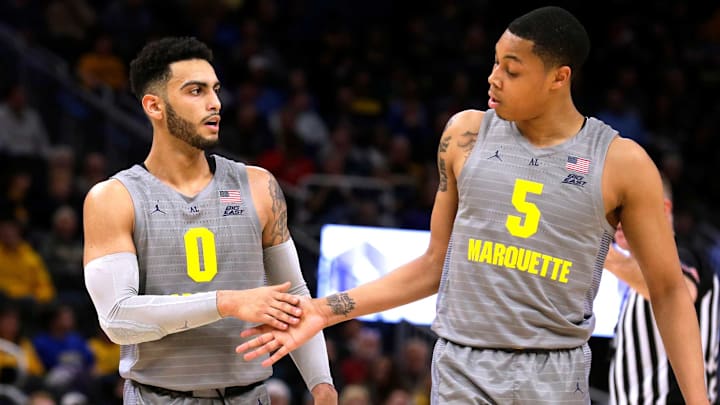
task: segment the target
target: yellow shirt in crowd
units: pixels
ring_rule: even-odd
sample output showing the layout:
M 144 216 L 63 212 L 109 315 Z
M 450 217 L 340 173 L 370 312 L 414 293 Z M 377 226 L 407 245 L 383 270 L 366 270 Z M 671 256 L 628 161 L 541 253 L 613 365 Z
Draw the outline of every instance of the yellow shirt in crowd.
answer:
M 17 249 L 12 250 L 0 245 L 0 292 L 13 299 L 31 297 L 40 303 L 46 303 L 54 299 L 56 293 L 50 276 L 41 257 L 27 242 L 19 245 Z

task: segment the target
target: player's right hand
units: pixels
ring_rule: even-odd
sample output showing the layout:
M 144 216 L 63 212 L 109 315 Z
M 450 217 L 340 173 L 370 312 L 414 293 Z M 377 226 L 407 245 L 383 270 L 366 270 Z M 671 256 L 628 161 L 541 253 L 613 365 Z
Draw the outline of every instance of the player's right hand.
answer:
M 278 329 L 284 330 L 290 325 L 298 323 L 302 311 L 299 307 L 299 297 L 285 292 L 291 287 L 290 281 L 281 284 L 245 290 L 222 290 L 217 292 L 217 304 L 220 315 L 224 317 L 234 317 L 249 322 L 266 324 Z
M 294 350 L 312 338 L 319 332 L 328 325 L 328 321 L 322 313 L 318 299 L 312 299 L 308 297 L 301 297 L 301 305 L 305 310 L 300 322 L 282 330 L 267 324 L 245 330 L 240 335 L 244 338 L 255 336 L 254 338 L 236 347 L 236 353 L 244 353 L 243 358 L 248 362 L 267 353 L 271 356 L 262 362 L 262 366 L 269 367 Z

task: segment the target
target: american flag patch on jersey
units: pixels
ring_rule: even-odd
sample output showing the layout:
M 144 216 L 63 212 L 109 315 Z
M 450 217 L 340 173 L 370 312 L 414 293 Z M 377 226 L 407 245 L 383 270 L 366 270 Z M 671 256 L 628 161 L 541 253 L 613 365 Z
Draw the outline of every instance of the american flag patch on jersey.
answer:
M 574 156 L 568 156 L 565 168 L 569 170 L 585 174 L 589 173 L 590 160 Z
M 219 190 L 220 203 L 238 203 L 242 202 L 242 198 L 239 190 Z

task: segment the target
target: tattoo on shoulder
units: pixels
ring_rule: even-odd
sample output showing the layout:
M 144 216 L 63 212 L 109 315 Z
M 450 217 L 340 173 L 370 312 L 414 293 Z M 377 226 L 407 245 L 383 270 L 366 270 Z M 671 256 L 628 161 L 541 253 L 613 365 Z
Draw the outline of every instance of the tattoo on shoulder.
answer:
M 287 226 L 287 205 L 282 190 L 274 177 L 270 177 L 268 184 L 270 193 L 272 200 L 272 207 L 273 220 L 270 231 L 271 233 L 271 239 L 273 244 L 281 243 L 289 239 L 289 232 Z
M 443 137 L 442 136 L 438 149 L 438 153 L 442 153 L 447 152 L 448 147 L 450 143 L 450 141 L 452 137 L 451 135 L 447 135 Z
M 331 309 L 334 314 L 347 316 L 355 307 L 355 303 L 353 299 L 345 292 L 334 294 L 327 297 L 327 304 Z
M 476 132 L 467 131 L 460 135 L 460 139 L 458 139 L 457 146 L 464 152 L 464 156 L 467 158 L 472 150 L 477 140 L 478 133 Z

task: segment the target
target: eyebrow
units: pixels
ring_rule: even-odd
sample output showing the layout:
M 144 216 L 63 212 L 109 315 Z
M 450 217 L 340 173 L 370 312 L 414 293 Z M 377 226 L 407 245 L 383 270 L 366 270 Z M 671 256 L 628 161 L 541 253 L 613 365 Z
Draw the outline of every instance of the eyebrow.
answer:
M 504 55 L 501 59 L 506 60 L 504 59 L 509 59 L 521 64 L 523 63 L 521 59 L 518 57 L 514 55 Z M 497 56 L 496 57 L 497 59 Z
M 203 81 L 192 80 L 187 82 L 186 82 L 179 88 L 183 89 L 190 86 L 197 86 L 205 88 L 210 87 L 208 83 Z M 216 87 L 220 86 L 220 82 L 219 81 L 214 83 L 212 87 Z

